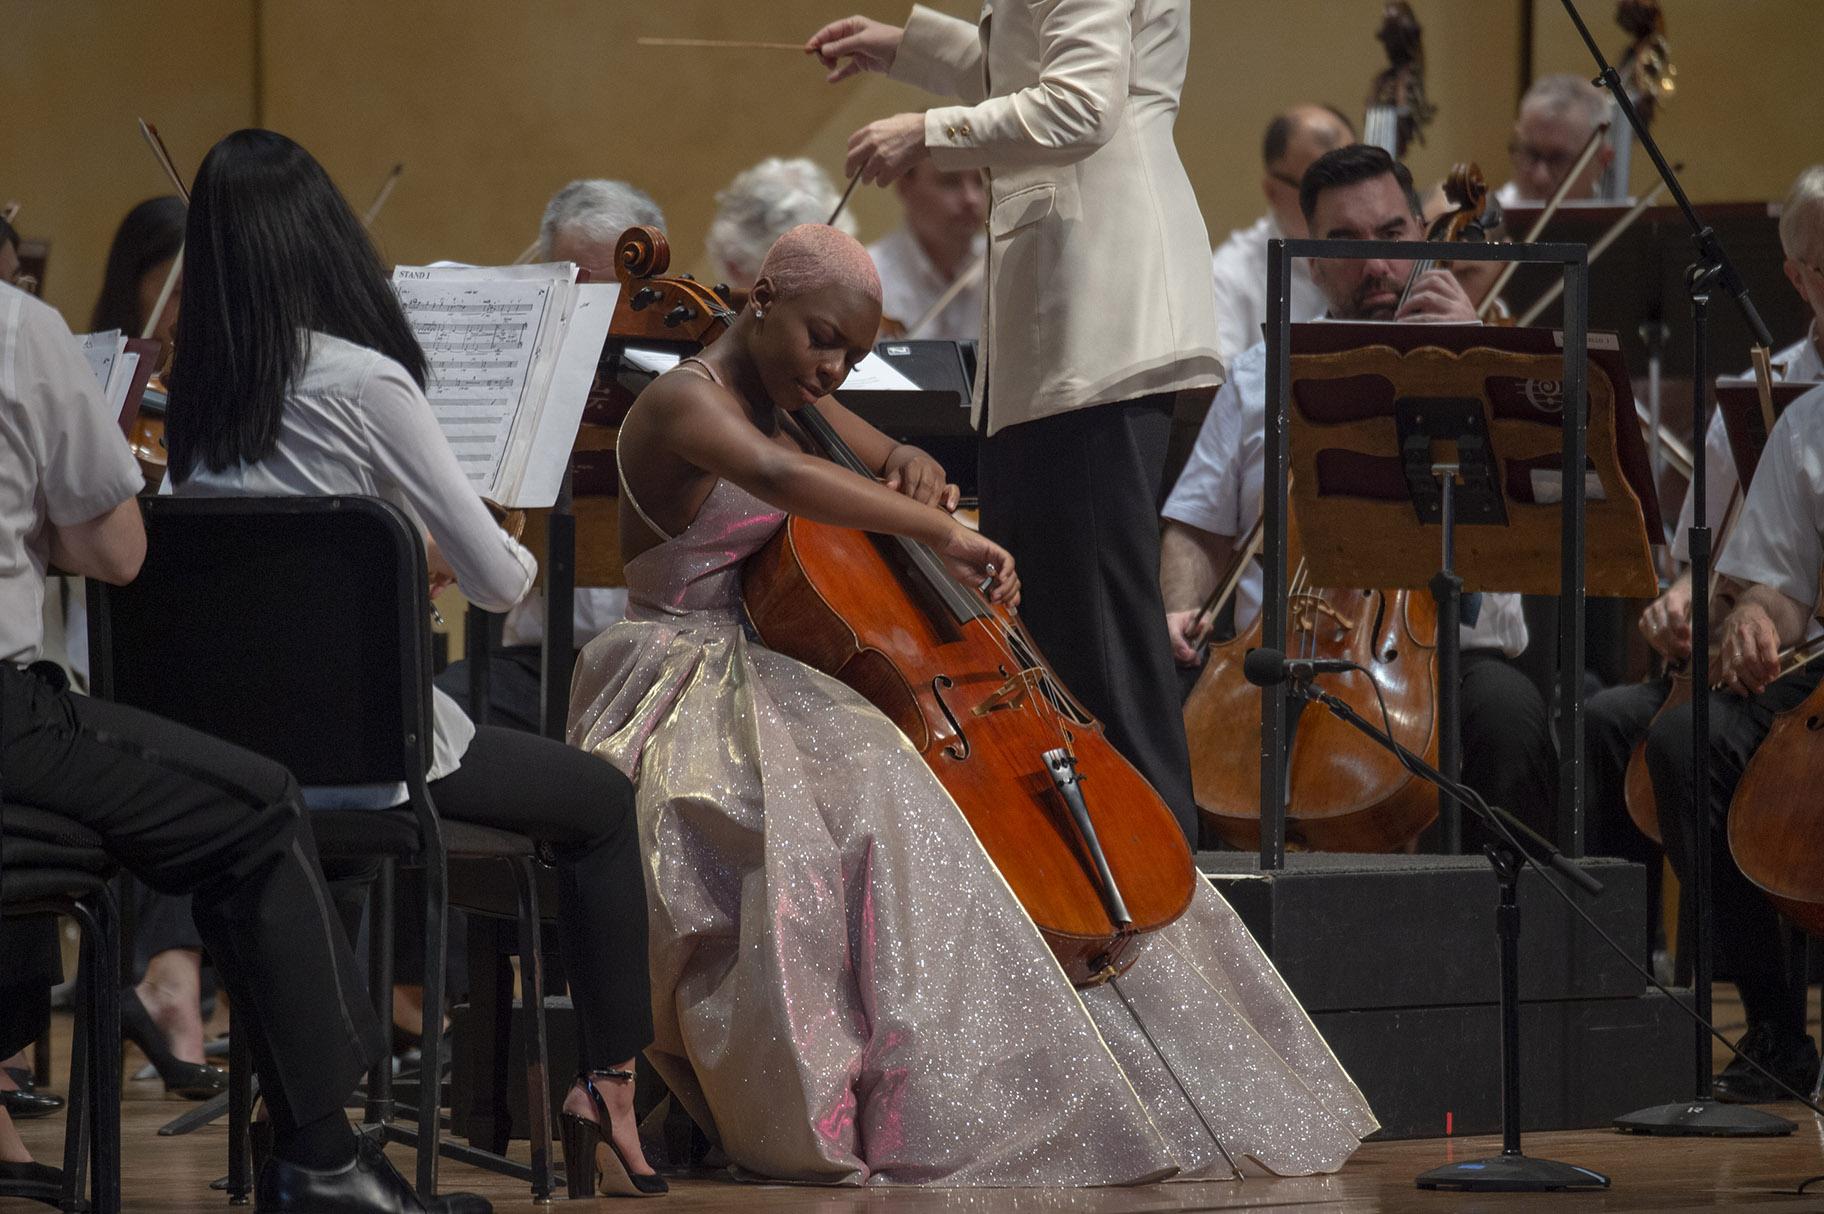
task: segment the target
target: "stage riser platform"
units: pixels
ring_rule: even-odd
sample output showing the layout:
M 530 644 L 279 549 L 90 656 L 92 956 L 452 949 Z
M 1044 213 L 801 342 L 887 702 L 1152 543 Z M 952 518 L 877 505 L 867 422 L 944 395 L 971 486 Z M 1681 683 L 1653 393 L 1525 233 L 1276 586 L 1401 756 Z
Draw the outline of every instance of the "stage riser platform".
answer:
M 1256 855 L 1202 852 L 1198 864 L 1248 925 L 1368 1098 L 1389 1139 L 1494 1132 L 1500 1130 L 1499 971 L 1494 919 L 1499 887 L 1483 857 L 1292 855 L 1281 872 L 1261 875 Z M 1523 1129 L 1595 1128 L 1632 1109 L 1680 1098 L 1690 1092 L 1693 1031 L 1681 1010 L 1656 992 L 1529 869 L 1520 879 Z M 1648 961 L 1646 874 L 1643 867 L 1615 859 L 1581 861 L 1605 888 L 1603 896 L 1571 895 L 1638 962 Z

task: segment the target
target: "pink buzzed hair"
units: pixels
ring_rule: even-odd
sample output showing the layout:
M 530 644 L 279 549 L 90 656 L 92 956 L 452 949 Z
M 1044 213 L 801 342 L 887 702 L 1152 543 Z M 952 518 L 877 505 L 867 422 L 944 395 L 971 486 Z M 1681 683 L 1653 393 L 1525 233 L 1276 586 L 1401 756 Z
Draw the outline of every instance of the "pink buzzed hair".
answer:
M 882 288 L 878 274 L 870 256 L 857 240 L 836 228 L 823 224 L 802 224 L 789 229 L 775 241 L 761 265 L 758 278 L 770 278 L 779 299 L 783 300 L 831 286 L 849 287 L 866 295 L 877 304 L 882 301 Z

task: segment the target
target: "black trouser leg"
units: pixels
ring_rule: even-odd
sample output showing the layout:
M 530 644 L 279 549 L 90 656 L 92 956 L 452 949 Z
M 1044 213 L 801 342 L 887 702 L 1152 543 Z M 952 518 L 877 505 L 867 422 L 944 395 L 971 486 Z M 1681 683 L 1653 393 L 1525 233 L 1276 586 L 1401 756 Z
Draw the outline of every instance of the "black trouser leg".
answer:
M 539 646 L 504 646 L 490 652 L 488 668 L 488 723 L 531 733 L 541 733 L 541 651 Z M 437 687 L 461 704 L 469 703 L 469 663 L 465 659 L 450 663 L 434 680 Z M 451 938 L 460 938 L 453 928 Z
M 1663 677 L 1607 688 L 1590 697 L 1585 703 L 1585 796 L 1587 831 L 1586 850 L 1589 855 L 1618 857 L 1644 865 L 1648 898 L 1646 934 L 1649 950 L 1659 945 L 1664 867 L 1662 849 L 1634 823 L 1627 810 L 1625 792 L 1627 768 L 1636 747 L 1644 743 L 1653 720 L 1665 701 L 1670 681 Z
M 1557 756 L 1546 705 L 1535 683 L 1500 652 L 1486 649 L 1462 653 L 1460 706 L 1463 753 L 1462 780 L 1492 804 L 1505 809 L 1548 838 L 1554 836 L 1557 804 Z M 1477 851 L 1487 835 L 1479 820 L 1466 813 L 1464 824 L 1466 850 Z
M 384 1055 L 384 1039 L 366 1007 L 361 981 L 335 915 L 291 776 L 284 768 L 234 746 L 133 709 L 64 692 L 13 667 L 0 666 L 1 769 L 6 773 L 8 798 L 77 820 L 101 836 L 113 857 L 162 893 L 191 895 L 196 926 L 249 1030 L 263 1091 L 293 1123 L 306 1123 L 337 1111 L 371 1061 Z
M 160 893 L 138 879 L 132 879 L 128 893 L 132 903 L 133 941 L 133 973 L 136 978 L 143 977 L 153 957 L 170 950 L 192 950 L 201 952 L 205 946 L 196 927 L 189 897 Z
M 1692 789 L 1690 704 L 1667 710 L 1651 728 L 1646 751 L 1667 854 L 1679 879 L 1689 887 L 1697 847 L 1710 848 L 1711 910 L 1717 969 L 1735 976 L 1750 1025 L 1768 1023 L 1787 1036 L 1803 1035 L 1804 1025 L 1796 988 L 1802 988 L 1804 976 L 1791 973 L 1778 915 L 1763 894 L 1741 873 L 1728 846 L 1726 824 L 1729 806 L 1746 765 L 1767 734 L 1776 714 L 1801 702 L 1819 682 L 1824 670 L 1808 669 L 1775 683 L 1759 696 L 1746 700 L 1725 692 L 1710 694 L 1709 789 L 1701 807 Z
M 1022 583 L 1021 615 L 1049 662 L 1073 694 L 1104 724 L 1110 741 L 1153 784 L 1195 844 L 1197 825 L 1176 668 L 1171 656 L 1159 586 L 1159 522 L 1155 506 L 1172 419 L 1173 393 L 1095 406 L 1010 427 L 983 441 L 979 457 L 982 530 L 1013 553 Z
M 617 1066 L 650 1044 L 653 1037 L 647 961 L 647 904 L 631 785 L 616 768 L 595 756 L 553 740 L 505 728 L 480 726 L 458 770 L 428 787 L 442 817 L 516 831 L 551 845 L 560 860 L 558 924 L 560 949 L 577 1011 L 579 1060 L 586 1069 Z

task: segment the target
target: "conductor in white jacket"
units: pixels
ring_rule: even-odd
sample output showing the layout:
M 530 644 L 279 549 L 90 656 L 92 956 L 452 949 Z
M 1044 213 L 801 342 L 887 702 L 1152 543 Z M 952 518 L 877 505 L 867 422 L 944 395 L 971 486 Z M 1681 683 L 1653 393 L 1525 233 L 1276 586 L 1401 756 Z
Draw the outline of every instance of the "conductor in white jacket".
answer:
M 807 43 L 836 81 L 872 69 L 963 102 L 876 121 L 851 136 L 847 170 L 884 185 L 927 156 L 943 170 L 982 169 L 990 185 L 988 279 L 974 409 L 983 440 L 979 471 L 982 529 L 1016 555 L 1025 590 L 1022 613 L 1055 669 L 1173 809 L 1193 842 L 1196 829 L 1185 740 L 1157 582 L 1160 481 L 1175 392 L 1221 384 L 1217 326 L 1207 266 L 1208 236 L 1172 137 L 1188 55 L 1190 0 L 988 0 L 974 25 L 917 5 L 903 28 L 855 16 L 828 25 Z

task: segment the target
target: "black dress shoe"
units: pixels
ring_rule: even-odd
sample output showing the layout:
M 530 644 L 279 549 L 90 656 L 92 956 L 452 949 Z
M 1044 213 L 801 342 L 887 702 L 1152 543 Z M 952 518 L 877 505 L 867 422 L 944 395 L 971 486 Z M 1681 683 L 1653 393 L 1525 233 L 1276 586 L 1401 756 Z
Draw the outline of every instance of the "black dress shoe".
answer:
M 63 1108 L 65 1103 L 62 1097 L 33 1090 L 20 1090 L 0 1091 L 0 1103 L 14 1120 L 38 1118 L 49 1115 Z
M 306 1168 L 275 1157 L 261 1170 L 256 1188 L 255 1209 L 262 1214 L 303 1211 L 312 1214 L 491 1214 L 492 1206 L 485 1198 L 470 1194 L 448 1194 L 427 1206 L 391 1164 L 379 1146 L 363 1136 L 358 1143 L 356 1159 L 340 1170 L 322 1171 Z
M 1740 1053 L 1770 1072 L 1794 1091 L 1806 1097 L 1810 1094 L 1819 1076 L 1820 1060 L 1818 1049 L 1809 1035 L 1793 1037 L 1778 1033 L 1766 1024 L 1751 1026 L 1738 1046 Z M 1738 1057 L 1733 1059 L 1714 1080 L 1714 1092 L 1717 1099 L 1728 1103 L 1751 1104 L 1775 1103 L 1794 1099 L 1793 1095 Z
M 34 1200 L 56 1207 L 62 1207 L 63 1174 L 60 1169 L 33 1162 L 0 1162 L 0 1196 Z

